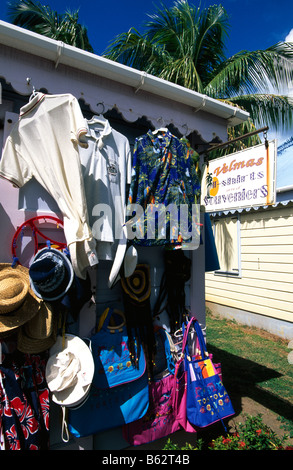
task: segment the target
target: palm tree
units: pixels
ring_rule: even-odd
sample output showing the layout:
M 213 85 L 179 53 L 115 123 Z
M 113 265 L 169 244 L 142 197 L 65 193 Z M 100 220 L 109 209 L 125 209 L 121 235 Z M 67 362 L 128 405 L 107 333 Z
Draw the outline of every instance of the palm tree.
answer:
M 203 9 L 190 5 L 187 0 L 178 0 L 169 9 L 163 5 L 152 15 L 146 25 L 144 34 L 133 28 L 115 38 L 104 53 L 105 57 L 146 72 L 239 107 L 249 112 L 251 120 L 231 130 L 231 136 L 242 135 L 257 128 L 267 126 L 272 129 L 285 131 L 291 128 L 293 119 L 293 102 L 283 90 L 291 83 L 293 70 L 293 43 L 278 43 L 265 50 L 249 51 L 244 50 L 227 59 L 225 52 L 225 39 L 227 38 L 229 25 L 227 12 L 220 4 Z M 250 145 L 259 142 L 259 136 L 250 139 Z
M 63 14 L 59 14 L 48 6 L 46 6 L 32 0 L 18 0 L 8 3 L 8 17 L 11 23 L 30 30 L 40 34 L 93 53 L 93 49 L 89 42 L 86 26 L 81 25 L 78 21 L 78 11 L 72 12 L 68 10 Z

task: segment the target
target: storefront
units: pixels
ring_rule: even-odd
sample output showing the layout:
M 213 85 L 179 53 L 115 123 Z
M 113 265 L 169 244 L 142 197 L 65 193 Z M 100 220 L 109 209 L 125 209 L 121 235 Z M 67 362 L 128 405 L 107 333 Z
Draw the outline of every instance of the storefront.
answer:
M 171 135 L 176 142 L 185 139 L 192 148 L 198 151 L 207 147 L 210 142 L 218 142 L 227 140 L 227 127 L 243 122 L 249 117 L 245 112 L 192 91 L 75 48 L 38 35 L 0 21 L 1 86 L 0 127 L 0 141 L 3 148 L 21 114 L 29 116 L 35 106 L 44 111 L 36 126 L 42 130 L 48 151 L 48 159 L 39 153 L 33 169 L 28 163 L 20 168 L 16 164 L 14 176 L 17 172 L 20 180 L 14 182 L 19 188 L 13 187 L 10 181 L 1 178 L 1 263 L 11 263 L 18 257 L 27 268 L 32 261 L 33 255 L 31 248 L 32 233 L 24 230 L 18 242 L 21 252 L 14 252 L 13 238 L 18 228 L 34 217 L 45 216 L 42 227 L 54 242 L 62 233 L 70 249 L 70 254 L 77 273 L 90 278 L 90 297 L 78 311 L 68 317 L 64 327 L 67 333 L 87 338 L 107 308 L 119 308 L 124 301 L 120 283 L 115 281 L 125 254 L 125 245 L 121 242 L 115 245 L 115 252 L 107 258 L 106 249 L 96 264 L 95 258 L 95 247 L 91 258 L 92 239 L 84 233 L 79 240 L 79 228 L 69 223 L 79 218 L 85 223 L 79 191 L 85 195 L 93 182 L 89 177 L 92 173 L 84 166 L 88 179 L 75 176 L 74 164 L 64 160 L 66 151 L 60 147 L 57 139 L 59 124 L 54 120 L 54 140 L 50 133 L 47 121 L 52 114 L 51 97 L 57 100 L 64 99 L 70 109 L 70 117 L 60 118 L 60 140 L 67 119 L 77 129 L 76 119 L 82 114 L 89 124 L 96 125 L 100 119 L 104 128 L 109 125 L 111 135 L 119 134 L 119 145 L 123 146 L 124 169 L 123 184 L 121 189 L 122 205 L 111 207 L 124 217 L 125 195 L 131 187 L 134 167 L 132 158 L 139 138 L 148 135 L 149 130 L 163 129 L 163 136 Z M 198 221 L 201 226 L 201 236 L 196 249 L 178 250 L 191 262 L 190 275 L 184 285 L 185 307 L 196 316 L 203 328 L 205 324 L 205 275 L 204 212 L 202 207 Z M 50 449 L 67 448 L 121 449 L 129 445 L 123 436 L 121 428 L 103 429 L 86 438 L 74 439 L 71 434 L 68 444 L 61 441 L 61 407 L 53 403 L 50 407 Z M 147 245 L 139 244 L 135 246 L 136 266 L 147 266 L 150 285 L 150 312 L 154 309 L 158 299 L 165 266 L 165 246 L 152 244 Z M 56 175 L 56 184 L 48 177 L 58 171 L 52 159 L 54 154 L 58 154 L 62 161 L 66 184 Z M 88 215 L 97 217 L 87 226 L 81 224 L 83 230 L 92 230 L 102 212 L 91 205 Z M 107 168 L 110 178 L 116 179 L 118 167 L 111 161 Z M 96 152 L 103 151 L 104 141 L 94 140 L 93 145 Z M 65 227 L 57 223 L 53 228 L 49 221 L 50 216 L 63 222 Z M 64 205 L 65 193 L 71 197 L 70 210 Z M 90 242 L 82 244 L 83 256 L 79 253 L 80 240 Z M 14 140 L 12 153 L 17 152 L 18 143 Z M 39 137 L 33 133 L 32 139 L 35 144 Z M 5 169 L 8 180 L 10 164 Z M 76 106 L 79 111 L 71 113 Z M 109 243 L 111 239 L 99 240 Z

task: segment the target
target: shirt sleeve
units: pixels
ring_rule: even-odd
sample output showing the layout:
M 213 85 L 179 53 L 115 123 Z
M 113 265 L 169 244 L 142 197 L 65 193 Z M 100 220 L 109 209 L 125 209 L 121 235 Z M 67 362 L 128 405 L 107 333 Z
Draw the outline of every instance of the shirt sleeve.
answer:
M 77 99 L 72 95 L 70 102 L 70 108 L 71 130 L 71 140 L 77 144 L 84 148 L 88 148 L 88 145 L 86 135 L 88 131 L 88 128 L 86 120 L 83 115 L 79 104 Z
M 27 164 L 22 156 L 17 151 L 10 136 L 9 136 L 6 141 L 0 162 L 0 176 L 5 179 L 9 180 L 12 184 L 18 187 L 21 187 L 32 178 L 32 174 Z
M 131 183 L 132 167 L 132 159 L 130 147 L 129 142 L 127 139 L 126 148 L 126 172 L 127 170 L 126 179 L 127 184 L 129 184 Z

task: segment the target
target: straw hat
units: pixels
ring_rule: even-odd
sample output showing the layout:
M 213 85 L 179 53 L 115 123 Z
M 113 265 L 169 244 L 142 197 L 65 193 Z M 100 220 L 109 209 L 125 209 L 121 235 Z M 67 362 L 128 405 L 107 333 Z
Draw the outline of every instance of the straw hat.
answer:
M 33 354 L 37 354 L 49 349 L 53 346 L 56 341 L 57 333 L 57 319 L 53 312 L 44 301 L 39 311 L 31 320 L 30 320 L 18 329 L 17 342 L 17 349 L 24 353 Z
M 29 275 L 28 269 L 19 265 L 12 267 L 10 263 L 0 263 L 0 335 L 2 336 L 6 335 L 17 328 L 21 326 L 33 318 L 37 313 L 41 307 L 41 300 L 36 297 L 30 288 Z
M 58 336 L 56 342 L 50 350 L 50 356 L 47 362 L 45 371 L 47 383 L 49 388 L 52 393 L 52 398 L 54 402 L 64 407 L 75 407 L 84 402 L 88 395 L 91 385 L 94 373 L 94 362 L 92 354 L 89 348 L 83 340 L 77 336 L 66 334 L 63 336 Z
M 72 265 L 68 258 L 60 251 L 51 247 L 49 248 L 45 248 L 39 251 L 35 256 L 29 269 L 30 280 L 32 289 L 36 295 L 46 301 L 54 301 L 62 298 L 67 293 L 71 286 L 74 278 L 74 274 Z

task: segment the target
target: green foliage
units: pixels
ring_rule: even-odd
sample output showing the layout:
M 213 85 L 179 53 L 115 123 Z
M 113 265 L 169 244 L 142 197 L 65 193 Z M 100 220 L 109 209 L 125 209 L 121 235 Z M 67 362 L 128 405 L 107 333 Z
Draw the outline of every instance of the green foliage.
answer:
M 269 427 L 263 423 L 261 413 L 256 416 L 247 415 L 244 423 L 239 423 L 238 428 L 235 433 L 224 436 L 220 436 L 211 442 L 208 448 L 210 450 L 280 450 L 289 449 L 285 446 L 285 442 L 289 438 L 285 435 L 281 438 Z
M 168 439 L 164 447 L 163 446 L 163 450 L 202 450 L 203 442 L 203 440 L 202 439 L 198 439 L 196 446 L 190 445 L 192 444 L 187 443 L 186 442 L 184 446 L 180 446 L 177 444 L 172 442 L 171 438 L 168 438 Z
M 292 446 L 287 446 L 285 442 L 289 439 L 287 435 L 280 437 L 268 426 L 263 423 L 262 414 L 255 415 L 257 416 L 246 415 L 244 423 L 240 422 L 235 432 L 225 435 L 221 435 L 211 441 L 205 444 L 203 440 L 199 439 L 196 446 L 187 443 L 182 447 L 175 443 L 169 438 L 163 449 L 164 450 L 255 450 L 293 450 Z
M 246 130 L 268 126 L 272 129 L 288 130 L 292 128 L 293 120 L 293 101 L 288 95 L 288 84 L 292 83 L 293 71 L 293 44 L 280 42 L 264 50 L 249 51 L 244 50 L 230 57 L 226 57 L 225 43 L 229 30 L 228 14 L 222 5 L 213 5 L 206 8 L 197 7 L 186 0 L 178 0 L 170 8 L 160 5 L 145 24 L 144 32 L 140 32 L 133 28 L 127 32 L 117 36 L 104 53 L 106 57 L 207 95 L 214 98 L 242 108 L 251 114 Z M 246 147 L 257 143 L 258 135 L 245 143 Z M 242 135 L 244 128 L 235 129 L 235 135 Z M 230 153 L 229 149 L 221 152 Z M 235 145 L 231 150 L 235 152 Z
M 14 24 L 40 34 L 93 53 L 93 47 L 90 45 L 86 28 L 78 22 L 78 11 L 72 12 L 68 10 L 63 14 L 60 14 L 50 8 L 49 6 L 43 5 L 39 2 L 32 0 L 14 0 L 8 4 L 8 16 L 11 22 Z

